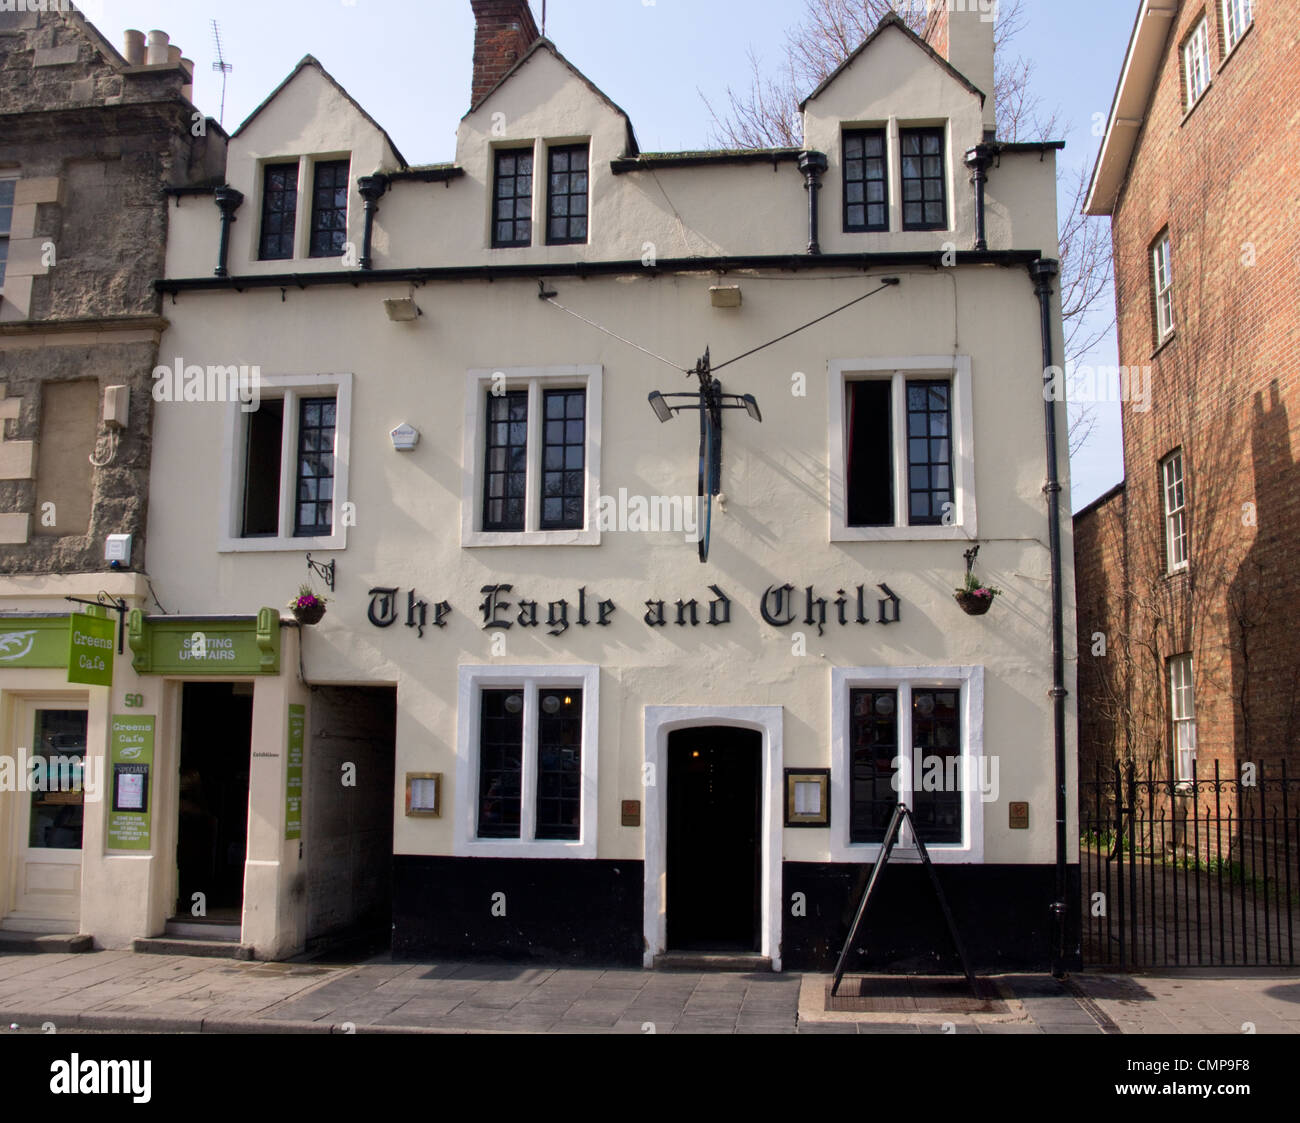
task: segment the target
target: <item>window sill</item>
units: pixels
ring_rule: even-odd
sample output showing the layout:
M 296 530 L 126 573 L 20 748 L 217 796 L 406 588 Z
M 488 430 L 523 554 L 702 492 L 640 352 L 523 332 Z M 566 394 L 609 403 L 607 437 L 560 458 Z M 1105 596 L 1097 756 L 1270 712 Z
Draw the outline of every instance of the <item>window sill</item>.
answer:
M 925 848 L 932 862 L 939 864 L 975 863 L 982 861 L 982 855 L 976 852 L 975 848 L 964 844 L 944 844 L 928 843 Z M 884 846 L 877 843 L 853 844 L 840 848 L 832 854 L 832 862 L 873 865 L 879 861 Z M 891 860 L 906 864 L 921 864 L 920 853 L 915 844 L 907 846 L 896 844 L 891 853 Z
M 1184 125 L 1201 103 L 1205 101 L 1213 86 L 1213 79 L 1211 79 L 1198 97 L 1196 101 L 1187 108 L 1180 124 L 1180 128 Z
M 221 538 L 218 545 L 218 552 L 223 553 L 290 552 L 300 552 L 314 550 L 341 550 L 346 548 L 346 533 L 340 532 L 332 535 L 309 537 Z
M 956 524 L 949 526 L 859 527 L 834 526 L 830 536 L 830 542 L 891 541 L 974 541 L 976 537 L 975 527 Z
M 1233 58 L 1243 42 L 1247 39 L 1255 25 L 1253 18 L 1251 22 L 1245 29 L 1240 37 L 1226 53 L 1220 61 L 1219 68 L 1221 73 L 1229 60 Z
M 1161 340 L 1157 343 L 1150 357 L 1154 359 L 1157 356 L 1169 346 L 1177 337 L 1177 329 L 1174 328 Z
M 598 546 L 600 542 L 600 530 L 542 530 L 514 532 L 476 531 L 465 534 L 461 544 L 463 548 L 527 546 Z
M 1172 570 L 1168 569 L 1162 574 L 1163 579 L 1167 581 L 1172 581 L 1179 578 L 1184 578 L 1188 576 L 1190 571 L 1190 563 L 1186 563 Z
M 456 856 L 463 857 L 510 858 L 523 859 L 592 859 L 596 857 L 596 849 L 594 841 L 541 841 L 525 842 L 507 839 L 471 840 L 456 848 Z

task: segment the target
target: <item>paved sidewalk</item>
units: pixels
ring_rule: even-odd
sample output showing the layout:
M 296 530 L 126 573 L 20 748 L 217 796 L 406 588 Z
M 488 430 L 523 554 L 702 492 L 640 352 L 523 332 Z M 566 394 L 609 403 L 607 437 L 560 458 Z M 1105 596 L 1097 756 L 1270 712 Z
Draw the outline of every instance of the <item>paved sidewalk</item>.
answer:
M 0 1032 L 38 1028 L 167 1032 L 545 1032 L 572 1033 L 1192 1033 L 1300 1033 L 1300 972 L 1210 977 L 1192 972 L 1151 976 L 1080 975 L 1061 983 L 1042 975 L 994 975 L 1002 1000 L 986 1013 L 910 1012 L 907 1002 L 891 1013 L 825 1013 L 825 976 L 657 971 L 468 963 L 394 963 L 381 956 L 357 964 L 265 963 L 104 951 L 85 954 L 0 955 Z

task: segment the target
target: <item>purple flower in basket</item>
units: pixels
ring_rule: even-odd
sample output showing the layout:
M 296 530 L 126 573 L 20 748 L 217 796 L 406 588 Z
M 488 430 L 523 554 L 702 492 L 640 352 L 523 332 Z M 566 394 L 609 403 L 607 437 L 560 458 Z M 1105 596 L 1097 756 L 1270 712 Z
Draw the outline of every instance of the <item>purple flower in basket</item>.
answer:
M 309 586 L 300 586 L 299 594 L 288 603 L 288 607 L 292 610 L 308 610 L 316 608 L 323 608 L 328 598 L 319 596 L 312 591 Z

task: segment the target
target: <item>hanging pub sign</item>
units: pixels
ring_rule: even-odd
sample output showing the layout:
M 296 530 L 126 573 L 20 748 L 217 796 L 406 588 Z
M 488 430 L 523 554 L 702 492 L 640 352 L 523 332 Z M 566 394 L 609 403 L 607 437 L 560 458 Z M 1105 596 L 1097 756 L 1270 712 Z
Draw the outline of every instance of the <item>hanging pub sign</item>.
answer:
M 799 590 L 791 583 L 769 586 L 758 600 L 758 611 L 764 623 L 779 629 L 798 623 L 817 628 L 819 636 L 831 624 L 843 627 L 873 624 L 886 625 L 901 622 L 901 600 L 883 581 L 875 586 L 881 595 L 868 591 L 868 585 L 855 585 L 851 592 L 841 587 L 821 596 L 812 584 Z M 544 601 L 525 596 L 509 583 L 481 586 L 482 601 L 476 607 L 482 631 L 503 631 L 515 628 L 544 628 L 549 635 L 559 637 L 571 627 L 608 626 L 618 607 L 612 600 L 591 595 L 583 585 L 574 597 Z M 667 599 L 652 597 L 644 601 L 643 622 L 650 627 L 716 627 L 732 623 L 732 599 L 717 585 L 708 585 L 709 598 Z M 446 599 L 432 604 L 409 589 L 405 599 L 405 624 L 423 638 L 425 626 L 445 628 L 453 607 Z M 401 618 L 401 588 L 382 586 L 369 589 L 368 619 L 376 628 L 389 628 Z
M 68 637 L 67 682 L 104 686 L 112 686 L 115 631 L 116 623 L 113 619 L 87 613 L 74 613 L 69 616 Z

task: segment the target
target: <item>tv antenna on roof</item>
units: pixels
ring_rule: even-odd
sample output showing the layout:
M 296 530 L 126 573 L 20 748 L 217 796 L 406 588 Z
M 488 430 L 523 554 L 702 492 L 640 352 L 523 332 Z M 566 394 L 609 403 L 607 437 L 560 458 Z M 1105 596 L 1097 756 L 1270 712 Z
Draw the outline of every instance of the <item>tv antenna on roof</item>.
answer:
M 547 0 L 542 0 L 541 36 L 545 37 L 546 32 L 547 10 Z
M 224 103 L 226 91 L 226 77 L 233 69 L 233 65 L 225 61 L 223 54 L 219 25 L 217 21 L 214 19 L 210 21 L 214 48 L 217 56 L 217 61 L 212 63 L 212 70 L 222 74 L 222 87 L 219 117 L 219 123 L 223 124 L 224 112 Z

